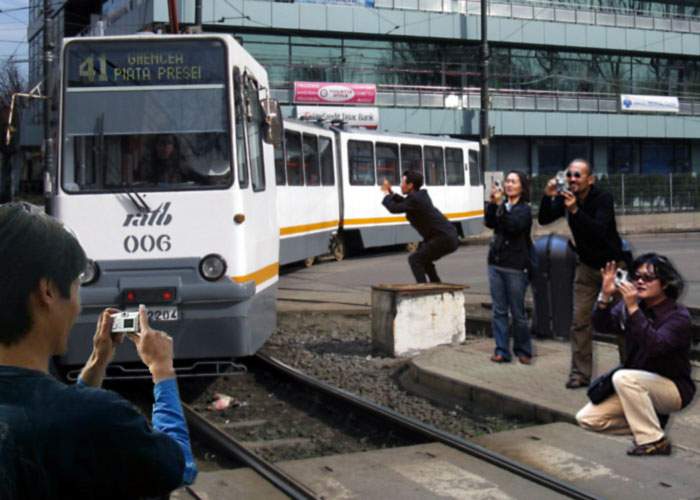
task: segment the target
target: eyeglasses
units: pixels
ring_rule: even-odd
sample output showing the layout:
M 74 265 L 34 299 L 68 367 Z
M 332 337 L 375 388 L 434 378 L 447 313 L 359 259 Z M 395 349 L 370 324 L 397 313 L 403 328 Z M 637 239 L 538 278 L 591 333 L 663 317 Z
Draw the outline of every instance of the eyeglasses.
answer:
M 581 178 L 581 173 L 579 172 L 568 172 L 567 170 L 566 175 L 567 178 L 571 178 L 573 177 L 579 179 L 577 178 Z
M 644 282 L 649 283 L 659 278 L 655 275 L 651 274 L 643 274 L 635 273 L 631 275 L 631 277 L 632 281 L 636 281 L 641 279 Z

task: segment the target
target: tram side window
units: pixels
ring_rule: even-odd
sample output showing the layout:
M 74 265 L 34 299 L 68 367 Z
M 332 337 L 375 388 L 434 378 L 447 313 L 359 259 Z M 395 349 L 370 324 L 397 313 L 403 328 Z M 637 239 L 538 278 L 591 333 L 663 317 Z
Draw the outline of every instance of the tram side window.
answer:
M 321 178 L 323 186 L 331 186 L 335 184 L 334 173 L 334 158 L 333 147 L 331 139 L 327 137 L 319 136 L 319 148 L 321 164 Z
M 238 67 L 234 71 L 235 114 L 235 127 L 236 149 L 236 155 L 239 184 L 241 188 L 247 188 L 249 184 L 248 172 L 247 151 L 245 132 L 245 114 L 241 79 Z
M 287 157 L 287 161 L 286 165 L 287 169 L 287 185 L 300 186 L 304 184 L 302 158 L 302 152 L 301 133 L 285 130 L 285 140 Z
M 246 78 L 245 92 L 246 106 L 248 108 L 247 119 L 247 140 L 249 151 L 249 155 L 252 186 L 254 191 L 263 191 L 265 187 L 264 158 L 261 128 L 264 120 L 263 111 L 260 103 L 257 83 L 250 78 Z
M 305 180 L 307 186 L 320 186 L 320 172 L 318 148 L 318 140 L 317 136 L 308 134 L 303 134 L 303 144 L 304 164 Z
M 447 182 L 448 185 L 458 185 L 463 186 L 465 183 L 464 165 L 463 158 L 463 153 L 461 149 L 453 148 L 445 148 L 446 160 Z
M 440 147 L 427 146 L 424 148 L 425 152 L 425 173 L 426 185 L 431 185 L 436 186 L 445 184 L 444 157 L 444 150 Z
M 410 145 L 401 145 L 401 168 L 402 172 L 411 171 L 415 171 L 419 173 L 423 173 L 422 151 L 420 146 Z
M 284 152 L 284 145 L 283 140 L 279 145 L 274 147 L 275 173 L 276 171 L 276 185 L 286 185 L 285 157 Z
M 399 154 L 398 145 L 387 143 L 376 143 L 377 180 L 377 184 L 381 185 L 386 178 L 390 183 L 395 185 L 400 183 L 399 161 Z
M 480 171 L 479 164 L 479 155 L 478 151 L 473 150 L 469 150 L 468 154 L 469 158 L 469 177 L 471 186 L 478 186 L 482 184 Z
M 374 185 L 375 180 L 373 142 L 350 140 L 348 144 L 349 172 L 350 185 Z

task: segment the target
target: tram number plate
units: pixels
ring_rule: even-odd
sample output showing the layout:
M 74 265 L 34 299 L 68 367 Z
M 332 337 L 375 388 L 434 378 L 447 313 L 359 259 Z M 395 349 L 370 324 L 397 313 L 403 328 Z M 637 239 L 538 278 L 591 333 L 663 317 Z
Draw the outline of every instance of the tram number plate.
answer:
M 173 306 L 174 307 L 148 307 L 147 310 L 149 321 L 153 322 L 176 321 L 180 319 L 179 314 L 178 308 Z

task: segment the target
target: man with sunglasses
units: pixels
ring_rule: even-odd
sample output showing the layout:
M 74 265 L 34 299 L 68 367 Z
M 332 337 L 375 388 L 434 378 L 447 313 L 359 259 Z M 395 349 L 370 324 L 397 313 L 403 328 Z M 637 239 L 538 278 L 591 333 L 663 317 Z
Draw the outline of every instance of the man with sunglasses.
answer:
M 538 215 L 538 220 L 541 225 L 549 224 L 562 217 L 566 216 L 574 241 L 578 259 L 574 284 L 574 316 L 571 334 L 572 356 L 570 372 L 566 387 L 572 389 L 589 386 L 592 370 L 592 337 L 591 314 L 602 280 L 599 270 L 609 261 L 623 263 L 622 242 L 617 230 L 614 209 L 614 203 L 612 195 L 595 187 L 595 178 L 590 163 L 583 159 L 575 159 L 568 165 L 566 173 L 568 190 L 558 191 L 556 178 L 550 179 L 545 188 Z
M 676 302 L 684 287 L 683 279 L 666 257 L 653 253 L 647 253 L 637 258 L 632 264 L 631 281 L 620 281 L 616 284 L 616 264 L 610 261 L 600 272 L 603 282 L 593 314 L 593 324 L 597 331 L 625 336 L 628 356 L 625 364 L 612 375 L 614 393 L 598 404 L 589 403 L 579 411 L 576 417 L 581 426 L 591 431 L 634 434 L 634 445 L 627 453 L 634 456 L 667 455 L 671 454 L 671 444 L 665 436 L 662 422 L 668 414 L 681 410 L 692 401 L 696 388 L 691 376 L 690 353 L 692 337 L 689 310 Z M 610 305 L 612 296 L 619 292 L 623 299 L 615 306 Z

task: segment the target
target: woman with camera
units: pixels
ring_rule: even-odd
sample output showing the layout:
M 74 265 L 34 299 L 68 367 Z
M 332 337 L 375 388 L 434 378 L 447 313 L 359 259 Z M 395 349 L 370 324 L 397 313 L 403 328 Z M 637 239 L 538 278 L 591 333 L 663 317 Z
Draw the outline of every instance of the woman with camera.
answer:
M 509 343 L 509 309 L 512 317 L 514 344 L 512 349 L 522 364 L 531 364 L 532 349 L 528 322 L 524 301 L 530 263 L 532 217 L 529 202 L 529 181 L 522 171 L 510 171 L 506 176 L 503 190 L 497 183 L 493 186 L 485 216 L 485 226 L 494 230 L 494 235 L 488 255 L 488 275 L 492 301 L 492 331 L 497 346 L 490 360 L 497 363 L 509 362 L 512 358 Z
M 676 302 L 684 287 L 683 279 L 668 259 L 655 253 L 647 253 L 637 258 L 632 265 L 629 280 L 616 280 L 616 265 L 610 261 L 602 271 L 603 283 L 593 314 L 593 326 L 597 332 L 625 335 L 627 356 L 624 365 L 612 375 L 613 394 L 597 405 L 589 403 L 577 413 L 576 418 L 581 427 L 594 431 L 627 434 L 633 433 L 634 443 L 627 453 L 634 456 L 667 455 L 671 454 L 671 444 L 665 436 L 660 419 L 665 420 L 667 415 L 683 408 L 691 402 L 695 393 L 695 386 L 691 378 L 690 352 L 691 344 L 691 322 L 688 310 Z M 611 307 L 612 296 L 618 291 L 623 299 Z

